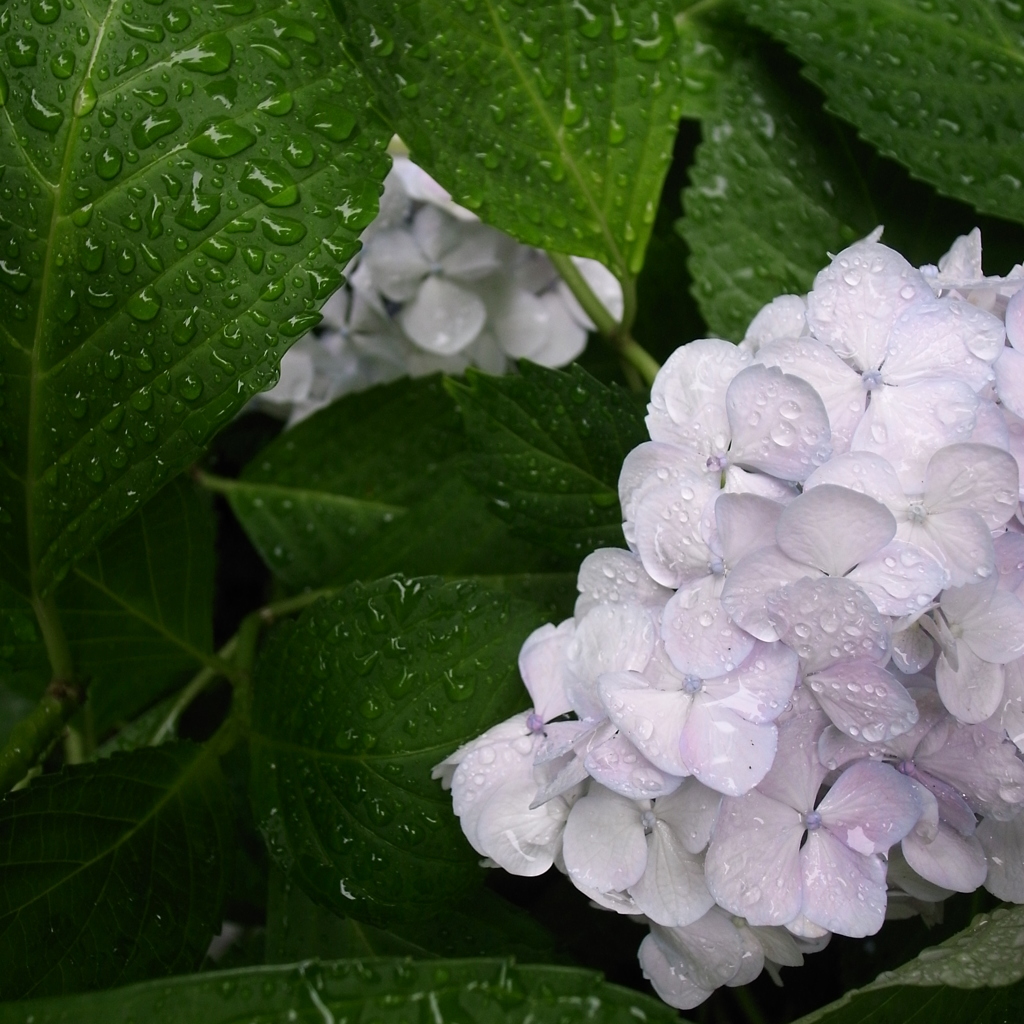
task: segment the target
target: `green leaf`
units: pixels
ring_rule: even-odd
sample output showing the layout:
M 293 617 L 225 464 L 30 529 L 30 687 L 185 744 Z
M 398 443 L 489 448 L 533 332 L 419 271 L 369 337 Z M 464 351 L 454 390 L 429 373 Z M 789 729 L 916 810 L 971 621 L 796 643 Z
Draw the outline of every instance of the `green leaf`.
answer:
M 555 937 L 525 912 L 483 887 L 446 906 L 440 914 L 412 917 L 387 930 L 338 915 L 310 900 L 300 888 L 276 871 L 272 873 L 268 903 L 266 952 L 268 963 L 286 963 L 313 957 L 411 956 L 419 959 L 446 956 L 512 956 L 521 961 L 539 960 L 548 963 L 571 963 L 556 945 Z
M 177 479 L 155 496 L 92 553 L 78 563 L 56 592 L 57 604 L 77 668 L 87 681 L 93 729 L 100 736 L 118 722 L 131 718 L 186 673 L 195 670 L 211 659 L 214 549 L 212 513 L 208 501 L 189 480 Z M 11 641 L 0 646 L 12 684 L 25 695 L 38 696 L 50 678 L 46 657 L 29 602 L 0 584 L 4 605 L 0 610 L 0 629 Z
M 184 977 L 79 997 L 0 1006 L 0 1024 L 24 1024 L 29 1014 L 36 1024 L 54 1024 L 74 1019 L 77 1024 L 126 1024 L 130 1021 L 158 1021 L 162 1024 L 233 1024 L 241 1020 L 249 1024 L 324 1024 L 329 1021 L 458 1021 L 467 1024 L 613 1024 L 676 1024 L 679 1014 L 650 996 L 606 983 L 600 974 L 582 969 L 542 966 L 520 966 L 510 961 L 490 959 L 411 962 L 403 960 L 369 959 L 295 964 Z
M 838 252 L 875 225 L 864 221 L 871 207 L 864 202 L 863 185 L 831 120 L 818 110 L 818 97 L 805 85 L 779 74 L 778 60 L 770 62 L 764 48 L 742 38 L 720 47 L 731 55 L 719 89 L 717 107 L 703 122 L 703 140 L 690 171 L 691 184 L 683 193 L 685 216 L 678 226 L 692 253 L 688 264 L 694 283 L 694 293 L 710 330 L 718 336 L 740 341 L 750 321 L 762 306 L 781 293 L 806 293 L 831 252 Z
M 272 631 L 255 669 L 251 740 L 253 805 L 274 859 L 316 900 L 340 913 L 375 923 L 429 914 L 478 881 L 477 856 L 465 840 L 451 808 L 451 798 L 431 776 L 431 768 L 466 741 L 522 709 L 528 699 L 517 672 L 518 648 L 544 617 L 534 606 L 467 582 L 445 583 L 435 578 L 408 580 L 395 577 L 366 585 L 354 583 L 333 599 L 317 602 L 296 621 L 280 623 Z
M 375 215 L 388 133 L 365 108 L 360 75 L 340 61 L 339 30 L 324 0 L 309 0 L 295 16 L 278 0 L 247 0 L 159 10 L 121 0 L 83 0 L 70 7 L 45 0 L 30 19 L 27 3 L 9 11 L 17 20 L 0 49 L 0 82 L 8 128 L 0 137 L 0 165 L 4 165 L 3 242 L 0 284 L 6 314 L 0 332 L 4 396 L 0 419 L 0 575 L 22 594 L 45 594 L 67 569 L 172 475 L 195 459 L 210 436 L 252 395 L 275 380 L 281 353 L 319 318 L 315 310 L 341 280 L 340 269 L 358 248 L 357 233 Z
M 42 776 L 0 802 L 0 998 L 7 1000 L 101 988 L 193 969 L 199 964 L 213 933 L 219 930 L 226 860 L 230 845 L 230 814 L 219 769 L 211 752 L 189 743 L 142 750 Z
M 596 547 L 623 546 L 617 484 L 625 454 L 648 438 L 641 404 L 617 386 L 606 387 L 574 364 L 565 371 L 550 370 L 523 361 L 521 376 L 496 377 L 470 372 L 466 385 L 450 380 L 449 389 L 458 401 L 476 457 L 466 470 L 474 484 L 491 499 L 494 511 L 505 519 L 516 534 L 572 557 L 575 564 Z
M 946 194 L 967 201 L 983 211 L 1024 222 L 1024 190 L 1021 179 L 1024 151 L 1019 110 L 1024 56 L 1020 41 L 1022 10 L 1018 3 L 978 0 L 814 0 L 743 0 L 742 6 L 754 22 L 784 42 L 808 65 L 806 75 L 826 92 L 829 109 L 853 123 L 864 138 Z
M 457 412 L 437 377 L 406 379 L 339 400 L 268 444 L 235 481 L 205 477 L 206 484 L 224 493 L 254 545 L 279 579 L 291 588 L 314 587 L 360 579 L 374 579 L 399 571 L 414 575 L 506 574 L 546 568 L 550 560 L 509 537 L 507 528 L 488 511 L 487 504 L 465 481 L 460 470 L 470 459 Z
M 689 18 L 670 0 L 634 0 L 628 4 L 591 0 L 584 4 L 566 0 L 518 5 L 473 0 L 462 4 L 423 0 L 398 5 L 386 0 L 333 0 L 344 28 L 346 49 L 374 82 L 378 104 L 411 149 L 413 158 L 464 203 L 488 222 L 534 246 L 598 258 L 624 278 L 640 271 L 680 116 L 698 116 L 711 92 L 718 55 L 703 46 Z
M 1024 992 L 1024 964 L 1019 953 L 1024 940 L 1024 907 L 1003 908 L 976 918 L 971 926 L 940 945 L 923 951 L 919 956 L 893 971 L 885 972 L 869 985 L 846 993 L 840 1000 L 801 1018 L 796 1024 L 912 1024 L 997 1024 L 1019 1019 Z

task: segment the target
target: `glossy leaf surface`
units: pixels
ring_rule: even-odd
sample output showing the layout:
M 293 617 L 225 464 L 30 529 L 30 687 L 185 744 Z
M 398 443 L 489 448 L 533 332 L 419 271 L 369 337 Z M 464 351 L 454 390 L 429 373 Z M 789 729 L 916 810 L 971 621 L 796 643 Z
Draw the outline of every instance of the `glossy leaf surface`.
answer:
M 276 625 L 256 667 L 252 720 L 252 792 L 256 817 L 276 861 L 310 896 L 339 913 L 375 923 L 424 917 L 476 883 L 478 857 L 465 840 L 451 808 L 451 798 L 431 776 L 431 769 L 464 742 L 523 708 L 529 699 L 518 677 L 517 658 L 522 641 L 545 617 L 534 606 L 468 583 L 445 583 L 435 578 L 408 580 L 395 577 L 366 585 L 353 584 L 335 598 L 316 603 L 297 620 Z
M 460 201 L 490 223 L 532 245 L 600 259 L 621 276 L 637 273 L 642 265 L 679 118 L 700 114 L 711 91 L 717 54 L 703 47 L 689 17 L 668 0 L 637 0 L 626 5 L 605 0 L 558 0 L 518 5 L 483 0 L 460 4 L 426 0 L 397 4 L 382 0 L 333 1 L 345 34 L 346 49 L 373 80 L 379 102 L 417 161 Z
M 977 917 L 968 928 L 938 946 L 927 949 L 900 968 L 885 973 L 863 989 L 851 991 L 835 1003 L 799 1019 L 798 1024 L 886 1024 L 895 1020 L 909 1024 L 959 1024 L 963 1023 L 1000 1024 L 1017 1019 L 1024 994 L 1024 967 L 1019 952 L 1024 940 L 1024 908 L 1011 906 Z
M 299 887 L 276 872 L 272 873 L 267 912 L 267 963 L 286 963 L 311 957 L 411 956 L 418 959 L 448 956 L 514 956 L 519 962 L 571 963 L 557 947 L 553 936 L 527 913 L 483 887 L 446 906 L 440 913 L 406 920 L 385 930 L 337 914 L 311 901 Z
M 263 559 L 287 586 L 298 588 L 380 577 L 398 571 L 414 574 L 443 573 L 447 575 L 518 573 L 544 568 L 550 560 L 514 538 L 461 475 L 471 458 L 455 407 L 437 377 L 401 381 L 341 399 L 279 437 L 260 452 L 237 481 L 213 480 L 210 485 L 224 493 Z
M 474 484 L 491 499 L 493 510 L 510 524 L 513 532 L 578 560 L 599 546 L 623 546 L 617 484 L 623 458 L 635 446 L 648 439 L 641 404 L 619 388 L 603 385 L 577 366 L 559 372 L 523 362 L 521 376 L 495 377 L 473 372 L 465 385 L 452 381 L 448 387 L 459 402 L 475 457 L 467 470 Z
M 230 812 L 216 760 L 194 744 L 180 744 L 141 750 L 39 777 L 27 789 L 8 795 L 0 804 L 0 996 L 7 1000 L 107 987 L 197 968 L 213 934 L 219 929 L 227 852 L 230 848 Z
M 825 115 L 815 113 L 816 98 L 810 89 L 788 90 L 764 52 L 746 39 L 728 40 L 723 48 L 731 55 L 723 74 L 715 110 L 702 121 L 702 143 L 690 171 L 690 185 L 683 193 L 685 215 L 678 226 L 691 251 L 689 265 L 700 309 L 713 335 L 739 340 L 755 314 L 778 294 L 809 292 L 816 272 L 828 263 L 828 254 L 840 251 L 875 225 L 864 223 L 864 189 L 851 162 L 840 155 L 839 134 Z
M 87 683 L 93 729 L 100 737 L 115 723 L 129 719 L 185 673 L 199 669 L 212 654 L 212 627 L 214 532 L 209 502 L 189 480 L 178 479 L 167 486 L 77 565 L 57 589 L 56 600 L 75 662 Z M 9 638 L 3 647 L 6 673 L 18 692 L 36 697 L 50 679 L 45 650 L 29 603 L 5 587 L 6 607 L 0 609 L 0 627 Z
M 562 967 L 520 966 L 505 960 L 456 960 L 421 962 L 370 959 L 321 963 L 316 962 L 197 975 L 70 999 L 0 1006 L 0 1024 L 24 1024 L 27 1014 L 34 1016 L 34 1024 L 51 1024 L 72 1019 L 81 1024 L 121 1024 L 144 1020 L 159 1024 L 227 1024 L 243 1020 L 250 1024 L 325 1024 L 329 1021 L 371 1020 L 389 1024 L 421 1019 L 487 1024 L 497 1020 L 513 1024 L 611 1024 L 671 1024 L 679 1015 L 653 997 L 608 984 L 596 972 Z
M 994 3 L 987 0 L 837 0 L 744 0 L 742 7 L 755 23 L 783 41 L 807 64 L 807 75 L 825 91 L 830 109 L 854 124 L 866 139 L 944 193 L 971 203 L 982 211 L 1024 222 L 1024 189 L 1020 172 L 1024 161 L 1024 116 L 1019 99 L 1024 80 L 1024 51 L 1021 47 L 1021 8 L 1016 2 Z
M 341 60 L 337 25 L 324 0 L 311 0 L 299 11 L 277 0 L 249 0 L 167 8 L 121 0 L 83 0 L 70 6 L 47 0 L 18 0 L 7 5 L 0 69 L 6 127 L 0 137 L 0 164 L 4 165 L 0 283 L 6 313 L 0 335 L 4 403 L 0 411 L 0 575 L 23 594 L 46 592 L 70 564 L 201 451 L 208 438 L 254 393 L 274 381 L 282 351 L 318 320 L 317 307 L 341 281 L 340 269 L 358 248 L 357 233 L 372 219 L 388 161 L 381 148 L 389 135 L 363 107 L 360 76 Z

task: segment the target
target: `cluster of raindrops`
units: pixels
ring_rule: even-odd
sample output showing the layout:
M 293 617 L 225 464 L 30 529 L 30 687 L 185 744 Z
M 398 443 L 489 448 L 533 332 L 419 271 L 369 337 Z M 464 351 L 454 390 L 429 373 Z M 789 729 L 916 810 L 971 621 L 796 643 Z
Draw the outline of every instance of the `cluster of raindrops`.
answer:
M 358 234 L 373 220 L 389 162 L 384 151 L 390 132 L 365 118 L 327 56 L 339 44 L 340 25 L 326 0 L 287 1 L 262 11 L 253 0 L 219 0 L 203 5 L 161 0 L 116 0 L 100 25 L 82 0 L 13 0 L 0 11 L 0 104 L 10 125 L 0 135 L 0 277 L 11 344 L 0 340 L 0 369 L 6 376 L 6 404 L 0 406 L 0 437 L 22 437 L 32 375 L 23 366 L 24 352 L 33 352 L 33 465 L 28 469 L 41 556 L 66 565 L 63 549 L 86 543 L 182 466 L 252 395 L 277 382 L 281 352 L 320 321 L 319 306 L 342 284 L 342 270 L 358 249 Z
M 393 166 L 386 180 L 379 214 L 362 235 L 363 249 L 346 270 L 347 283 L 329 299 L 322 311 L 323 321 L 283 356 L 279 384 L 254 400 L 253 407 L 286 416 L 294 424 L 343 395 L 406 375 L 421 376 L 436 372 L 460 374 L 470 365 L 498 375 L 507 372 L 514 360 L 525 358 L 549 367 L 564 366 L 581 354 L 593 325 L 545 255 L 480 222 L 476 215 L 453 202 L 448 193 L 405 155 L 396 139 Z M 616 278 L 597 261 L 577 258 L 577 265 L 596 294 L 616 319 L 622 315 L 622 290 Z
M 979 232 L 959 238 L 939 264 L 916 269 L 880 241 L 880 230 L 840 253 L 818 274 L 809 295 L 782 295 L 758 312 L 739 346 L 716 339 L 696 340 L 674 352 L 653 383 L 647 423 L 651 439 L 628 454 L 618 480 L 627 549 L 598 549 L 581 563 L 574 617 L 534 631 L 520 651 L 520 670 L 534 708 L 490 729 L 436 766 L 469 841 L 493 866 L 532 876 L 556 866 L 596 905 L 650 922 L 638 955 L 645 974 L 668 1004 L 691 1009 L 722 985 L 744 985 L 766 968 L 796 965 L 836 934 L 860 937 L 877 933 L 886 918 L 939 915 L 944 898 L 983 887 L 1002 899 L 1024 904 L 1024 494 L 1024 267 L 1001 279 L 983 276 Z

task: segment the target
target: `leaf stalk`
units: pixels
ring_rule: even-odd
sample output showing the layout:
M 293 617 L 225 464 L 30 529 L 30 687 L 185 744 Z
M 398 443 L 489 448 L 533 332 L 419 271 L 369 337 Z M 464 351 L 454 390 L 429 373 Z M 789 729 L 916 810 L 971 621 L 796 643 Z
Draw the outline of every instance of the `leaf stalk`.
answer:
M 636 313 L 636 292 L 635 281 L 630 275 L 620 280 L 623 291 L 623 317 L 621 323 L 616 320 L 596 295 L 570 256 L 549 251 L 548 256 L 584 311 L 595 325 L 598 331 L 615 350 L 626 365 L 636 371 L 644 384 L 650 388 L 660 367 L 656 360 L 633 338 L 630 332 Z

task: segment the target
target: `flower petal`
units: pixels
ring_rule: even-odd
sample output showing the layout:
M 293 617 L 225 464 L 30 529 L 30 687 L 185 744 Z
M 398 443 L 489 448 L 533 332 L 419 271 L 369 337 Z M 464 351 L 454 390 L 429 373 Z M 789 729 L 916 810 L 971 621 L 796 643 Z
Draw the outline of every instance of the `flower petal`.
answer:
M 566 690 L 565 661 L 567 648 L 575 633 L 575 620 L 567 619 L 557 626 L 549 623 L 535 630 L 524 642 L 519 654 L 518 663 L 520 674 L 533 702 L 535 711 L 545 723 L 573 709 Z
M 799 857 L 804 828 L 802 815 L 792 808 L 754 790 L 744 796 L 724 799 L 706 856 L 705 871 L 708 888 L 718 904 L 727 911 L 744 917 L 752 925 L 785 924 L 799 914 L 803 898 Z
M 758 788 L 762 794 L 796 809 L 802 815 L 813 809 L 820 786 L 827 772 L 818 756 L 819 738 L 829 721 L 810 693 L 801 686 L 794 693 L 793 710 L 784 715 L 777 727 L 779 736 L 778 749 L 771 769 Z
M 1000 664 L 1006 664 L 1024 655 L 1024 603 L 1015 595 L 1002 590 L 996 590 L 987 602 L 978 602 L 958 619 L 963 641 L 977 656 L 985 661 Z
M 607 788 L 627 798 L 635 800 L 650 799 L 671 793 L 680 785 L 681 779 L 661 771 L 648 761 L 626 737 L 620 733 L 590 750 L 584 758 L 584 766 L 591 777 Z
M 961 300 L 945 298 L 915 303 L 898 316 L 888 337 L 886 358 L 881 369 L 886 383 L 899 385 L 932 378 L 960 380 L 978 393 L 992 380 L 991 364 L 1004 346 L 1005 332 L 1002 321 L 992 314 Z
M 786 506 L 780 516 L 776 532 L 778 546 L 784 553 L 795 561 L 812 566 L 829 575 L 842 576 L 859 563 L 877 552 L 892 540 L 896 532 L 896 522 L 891 512 L 882 504 L 863 493 L 830 484 L 822 484 L 806 492 Z
M 908 835 L 921 816 L 923 807 L 913 782 L 888 765 L 862 760 L 847 768 L 831 788 L 817 808 L 824 828 L 828 829 L 834 837 L 856 852 L 862 854 L 886 853 L 890 847 Z
M 1011 454 L 988 445 L 964 443 L 950 445 L 936 452 L 930 460 L 926 471 L 924 501 L 929 513 L 939 513 L 955 509 L 968 509 L 979 514 L 990 530 L 998 529 L 1014 516 L 1018 502 L 1018 468 Z
M 673 951 L 669 952 L 666 946 L 658 942 L 652 932 L 642 940 L 638 953 L 639 962 L 645 979 L 649 980 L 657 995 L 668 1005 L 681 1010 L 693 1009 L 712 995 L 718 984 L 704 988 L 691 978 L 687 970 L 688 965 Z
M 692 775 L 709 788 L 730 796 L 736 796 L 748 792 L 762 780 L 772 766 L 777 746 L 777 731 L 773 724 L 755 724 L 726 709 L 715 708 L 711 702 L 702 699 L 703 695 L 697 695 L 682 733 L 680 748 L 682 760 Z
M 753 365 L 739 372 L 729 386 L 726 398 L 732 442 L 728 458 L 738 465 L 759 470 L 784 480 L 802 481 L 831 455 L 829 418 L 824 405 L 814 388 L 801 378 L 785 374 L 776 368 Z
M 800 865 L 803 881 L 803 914 L 812 922 L 834 933 L 856 938 L 875 934 L 883 924 L 886 905 L 885 864 L 878 855 L 867 856 L 854 852 L 823 828 L 809 834 L 806 844 L 800 851 Z
M 490 795 L 477 820 L 476 835 L 480 851 L 511 874 L 533 877 L 545 872 L 550 868 L 559 849 L 569 807 L 565 800 L 554 799 L 540 807 L 532 807 L 531 803 L 536 789 L 535 783 L 521 776 L 506 781 Z
M 886 340 L 898 316 L 915 302 L 935 298 L 931 288 L 921 274 L 898 253 L 869 236 L 845 249 L 833 258 L 831 265 L 818 273 L 808 300 L 808 325 L 813 335 L 833 348 L 839 356 L 849 361 L 859 370 L 878 369 L 887 353 Z
M 423 282 L 416 295 L 398 314 L 398 320 L 402 328 L 412 341 L 429 352 L 447 356 L 459 352 L 473 341 L 483 328 L 487 313 L 483 301 L 471 291 L 439 276 L 430 276 Z
M 926 610 L 942 589 L 949 584 L 949 573 L 936 557 L 923 548 L 897 540 L 891 542 L 874 555 L 863 561 L 846 577 L 859 585 L 883 614 L 896 617 L 919 615 Z
M 1015 348 L 1005 348 L 994 365 L 996 380 L 996 390 L 1003 405 L 1018 417 L 1024 417 L 1024 353 Z
M 919 768 L 952 785 L 963 795 L 974 810 L 984 815 L 1006 820 L 1015 817 L 1024 807 L 1024 763 L 1017 757 L 1015 747 L 1000 734 L 984 725 L 964 725 L 947 720 L 937 725 L 918 747 L 914 759 Z
M 395 302 L 407 302 L 415 296 L 423 279 L 430 271 L 430 261 L 424 254 L 411 233 L 406 228 L 396 228 L 378 233 L 367 244 L 360 263 L 367 267 L 374 287 L 387 298 Z
M 985 818 L 978 828 L 977 836 L 988 859 L 988 872 L 984 887 L 999 899 L 1019 904 L 1024 902 L 1024 815 L 1018 815 L 1009 821 L 1002 821 L 992 818 Z
M 735 671 L 717 679 L 706 681 L 702 698 L 709 707 L 728 710 L 753 723 L 761 724 L 773 721 L 783 712 L 797 682 L 799 668 L 797 655 L 788 647 L 780 643 L 768 644 L 757 641 L 752 652 Z
M 833 350 L 823 343 L 812 338 L 793 335 L 762 346 L 757 352 L 756 361 L 764 365 L 778 367 L 785 373 L 796 376 L 808 382 L 822 399 L 828 416 L 834 455 L 848 450 L 850 441 L 867 405 L 867 392 L 858 373 L 839 358 Z
M 891 642 L 892 660 L 898 671 L 909 675 L 922 671 L 931 661 L 935 653 L 935 645 L 929 636 L 919 625 L 915 624 L 907 629 L 894 633 Z
M 577 624 L 575 634 L 567 647 L 566 662 L 569 673 L 567 692 L 574 709 L 581 718 L 603 718 L 605 713 L 597 694 L 597 678 L 606 672 L 627 671 L 642 671 L 649 661 L 655 646 L 655 623 L 646 609 L 636 604 L 598 605 L 589 610 Z
M 679 927 L 691 924 L 703 916 L 715 903 L 705 884 L 702 858 L 689 853 L 668 825 L 657 820 L 648 838 L 647 865 L 643 875 L 629 890 L 641 912 L 658 924 L 671 927 Z
M 655 801 L 653 809 L 658 819 L 671 827 L 684 848 L 693 854 L 701 853 L 707 846 L 718 815 L 722 799 L 721 794 L 710 789 L 693 778 L 686 778 L 674 793 L 659 798 Z
M 940 823 L 937 834 L 930 843 L 912 833 L 902 841 L 903 854 L 908 864 L 918 875 L 938 886 L 957 892 L 973 892 L 985 883 L 988 870 L 984 849 L 977 836 L 963 836 L 950 827 Z
M 755 638 L 733 623 L 718 596 L 721 579 L 709 576 L 680 588 L 666 605 L 662 617 L 661 635 L 667 652 L 677 670 L 685 676 L 709 679 L 731 672 L 746 659 L 754 647 Z
M 648 761 L 664 772 L 677 777 L 688 776 L 689 771 L 680 755 L 680 740 L 685 722 L 692 704 L 692 697 L 680 690 L 666 691 L 653 686 L 638 673 L 607 673 L 600 677 L 598 687 L 601 700 L 610 718 Z
M 670 481 L 689 481 L 695 472 L 706 473 L 703 461 L 691 450 L 681 448 L 674 445 L 655 442 L 644 442 L 629 452 L 623 462 L 618 481 L 618 492 L 625 522 L 626 541 L 632 544 L 631 529 L 641 502 L 648 491 Z
M 945 653 L 941 654 L 936 665 L 936 682 L 939 694 L 945 706 L 954 717 L 967 724 L 981 723 L 991 717 L 1000 706 L 1004 690 L 1004 673 L 1001 665 L 987 662 L 977 657 L 964 641 L 956 641 L 957 668 L 953 667 Z
M 758 495 L 747 493 L 724 493 L 717 498 L 714 505 L 715 524 L 723 557 L 727 566 L 735 566 L 741 559 L 759 548 L 775 544 L 775 528 L 783 509 L 783 504 Z
M 672 591 L 661 586 L 651 579 L 637 557 L 630 552 L 619 548 L 602 548 L 586 556 L 580 566 L 577 578 L 578 597 L 575 606 L 575 615 L 579 620 L 592 608 L 600 604 L 615 605 L 623 603 L 640 605 L 660 610 L 672 595 Z
M 851 737 L 869 742 L 883 742 L 908 731 L 918 721 L 918 710 L 914 701 L 896 678 L 873 662 L 858 659 L 839 662 L 809 677 L 807 684 L 835 726 Z
M 633 524 L 633 542 L 646 570 L 654 580 L 666 587 L 676 588 L 687 582 L 709 574 L 711 564 L 715 557 L 702 536 L 701 518 L 705 508 L 719 489 L 709 473 L 693 471 L 685 476 L 647 489 L 636 503 Z
M 869 451 L 884 457 L 893 465 L 904 489 L 909 493 L 921 492 L 928 461 L 935 452 L 947 445 L 968 440 L 973 430 L 979 399 L 969 386 L 959 381 L 945 380 L 927 380 L 896 387 L 884 385 L 872 391 L 871 402 L 851 441 L 851 451 Z
M 905 511 L 909 503 L 895 470 L 888 460 L 879 455 L 865 451 L 856 451 L 837 456 L 814 471 L 804 484 L 805 492 L 822 484 L 831 484 L 865 494 L 884 505 L 894 514 Z
M 897 538 L 917 545 L 934 554 L 944 565 L 950 575 L 950 585 L 956 588 L 991 577 L 995 564 L 995 555 L 991 533 L 979 514 L 966 509 L 956 509 L 934 514 L 926 514 L 922 522 L 902 522 L 898 528 Z
M 858 658 L 883 663 L 888 657 L 890 623 L 861 588 L 845 578 L 821 577 L 797 580 L 768 596 L 767 605 L 769 618 L 784 643 L 795 651 L 801 659 L 805 673 L 813 673 L 837 662 Z
M 637 803 L 593 783 L 588 793 L 574 804 L 568 818 L 563 838 L 563 857 L 569 878 L 585 889 L 615 892 L 623 891 L 638 882 L 646 867 L 648 854 L 640 808 Z
M 751 355 L 729 342 L 717 339 L 699 339 L 679 348 L 670 356 L 656 376 L 651 392 L 647 424 L 652 440 L 668 442 L 690 449 L 705 459 L 712 454 L 721 454 L 727 449 L 731 435 L 726 409 L 726 390 L 739 371 L 750 363 Z
M 778 296 L 761 308 L 747 327 L 743 341 L 759 356 L 763 347 L 780 339 L 800 339 L 806 332 L 806 301 L 803 296 L 785 294 Z
M 758 639 L 767 642 L 778 641 L 779 634 L 768 613 L 767 598 L 792 582 L 808 578 L 820 578 L 820 572 L 789 558 L 776 545 L 760 549 L 743 558 L 727 575 L 721 595 L 721 602 L 734 622 Z

